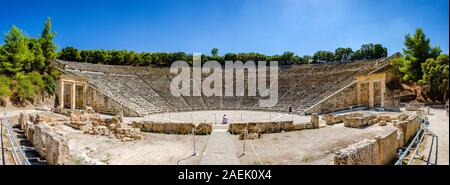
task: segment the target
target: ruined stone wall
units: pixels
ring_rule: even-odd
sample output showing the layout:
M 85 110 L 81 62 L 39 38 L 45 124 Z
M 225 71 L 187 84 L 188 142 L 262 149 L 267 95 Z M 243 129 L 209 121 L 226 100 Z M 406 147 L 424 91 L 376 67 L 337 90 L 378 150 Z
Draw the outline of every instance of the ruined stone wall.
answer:
M 369 83 L 361 83 L 361 87 L 360 96 L 361 96 L 360 100 L 360 104 L 367 105 L 369 105 Z M 355 95 L 356 97 L 356 94 Z
M 52 130 L 48 132 L 44 132 L 45 144 L 45 156 L 46 160 L 49 165 L 59 165 L 70 164 L 70 154 L 68 144 L 68 137 L 65 135 L 57 133 Z
M 377 139 L 377 143 L 376 144 L 378 147 L 378 156 L 376 156 L 376 163 L 374 164 L 387 164 L 391 163 L 394 159 L 397 153 L 397 149 L 401 147 L 400 136 L 401 138 L 401 133 L 396 130 L 393 130 L 380 137 L 376 138 Z
M 82 131 L 86 134 L 107 136 L 111 138 L 115 138 L 114 137 L 123 141 L 131 141 L 141 139 L 144 137 L 141 135 L 140 130 L 129 126 L 125 123 L 123 123 L 123 117 L 119 116 L 114 116 L 111 118 L 101 118 L 99 114 L 95 113 L 95 111 L 90 107 L 85 107 L 86 111 L 79 113 L 73 113 L 70 117 L 70 121 L 66 123 L 66 125 L 78 130 Z
M 196 123 L 198 124 L 190 123 L 162 123 L 146 121 L 138 122 L 134 121 L 132 124 L 132 127 L 137 128 L 144 132 L 162 133 L 169 134 L 192 134 L 192 129 L 194 129 L 195 134 L 198 135 L 207 135 L 211 134 L 212 130 L 212 124 L 210 123 Z
M 344 116 L 343 120 L 344 124 L 345 127 L 356 128 L 363 128 L 367 126 L 374 125 L 372 124 L 378 123 L 377 115 L 369 114 L 352 113 Z
M 360 165 L 364 164 L 371 165 L 383 165 L 390 164 L 395 158 L 399 148 L 406 145 L 409 140 L 414 137 L 419 126 L 419 118 L 416 116 L 411 116 L 405 120 L 407 121 L 401 121 L 397 123 L 394 123 L 397 129 L 387 131 L 384 135 L 374 137 L 374 139 L 364 140 L 337 151 L 334 160 L 334 164 L 339 165 Z M 399 119 L 402 120 L 401 116 Z
M 132 110 L 128 108 L 123 106 L 111 98 L 91 87 L 89 87 L 88 90 L 88 96 L 87 105 L 93 108 L 96 112 L 110 114 L 118 114 L 122 108 L 124 112 L 124 116 L 131 117 L 137 117 L 140 115 L 139 114 Z
M 243 133 L 246 129 L 249 133 L 263 133 L 261 134 L 270 133 L 278 133 L 284 131 L 293 131 L 307 129 L 313 129 L 314 125 L 310 122 L 306 123 L 299 123 L 295 124 L 291 121 L 280 121 L 278 122 L 259 122 L 237 123 L 231 123 L 230 122 L 228 131 L 232 134 L 239 134 Z
M 334 164 L 337 165 L 369 165 L 377 163 L 374 157 L 374 152 L 377 153 L 378 151 L 378 146 L 376 146 L 376 140 L 370 139 L 372 140 L 368 140 L 366 139 L 364 140 L 359 142 L 351 145 L 346 148 L 339 150 L 334 158 Z
M 409 117 L 405 120 L 403 121 L 399 121 L 396 125 L 399 130 L 399 131 L 404 133 L 404 138 L 403 143 L 407 143 L 416 133 L 417 129 L 419 128 L 420 124 L 419 125 L 420 118 L 416 116 L 412 116 L 414 117 Z
M 308 114 L 315 113 L 327 113 L 339 110 L 347 109 L 351 106 L 353 106 L 357 104 L 357 84 L 355 83 L 335 94 L 329 98 L 324 101 L 321 102 L 307 111 L 306 113 Z
M 374 100 L 374 106 L 377 107 L 381 107 L 381 82 L 374 82 L 373 84 Z
M 45 158 L 48 164 L 53 165 L 59 165 L 70 164 L 70 156 L 68 144 L 68 139 L 66 135 L 57 132 L 52 129 L 49 125 L 45 124 L 35 124 L 29 121 L 26 127 L 26 135 L 28 140 L 31 141 L 34 146 L 35 150 L 39 153 L 39 155 Z

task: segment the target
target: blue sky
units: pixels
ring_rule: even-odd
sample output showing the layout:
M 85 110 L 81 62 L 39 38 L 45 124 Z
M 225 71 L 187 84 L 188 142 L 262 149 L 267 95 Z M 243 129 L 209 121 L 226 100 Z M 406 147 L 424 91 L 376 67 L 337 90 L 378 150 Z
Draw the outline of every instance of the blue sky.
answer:
M 69 46 L 73 46 L 79 49 L 123 49 L 154 52 L 172 52 L 183 51 L 189 53 L 195 52 L 210 53 L 211 48 L 218 47 L 220 55 L 230 52 L 257 52 L 271 55 L 291 51 L 300 55 L 311 54 L 318 50 L 333 50 L 338 47 L 350 47 L 356 50 L 364 43 L 380 43 L 387 47 L 390 54 L 403 49 L 404 34 L 414 33 L 416 27 L 421 27 L 432 41 L 432 45 L 439 45 L 447 54 L 449 46 L 449 0 L 443 0 L 207 0 L 156 0 L 152 1 L 108 0 L 26 1 L 1 1 L 0 32 L 6 32 L 15 24 L 29 35 L 35 37 L 39 36 L 47 16 L 52 18 L 53 30 L 57 32 L 55 41 L 59 49 Z

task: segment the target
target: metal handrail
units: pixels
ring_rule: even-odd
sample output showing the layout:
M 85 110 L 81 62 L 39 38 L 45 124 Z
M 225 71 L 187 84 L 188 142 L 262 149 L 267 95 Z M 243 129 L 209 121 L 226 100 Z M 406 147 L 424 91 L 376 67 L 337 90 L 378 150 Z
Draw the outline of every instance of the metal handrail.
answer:
M 403 165 L 403 161 L 415 144 L 414 152 L 410 155 L 409 161 L 408 159 L 407 165 L 410 165 L 417 154 L 418 152 L 419 146 L 422 142 L 424 137 L 427 133 L 431 134 L 433 137 L 433 141 L 435 137 L 436 139 L 436 159 L 435 164 L 437 164 L 437 135 L 436 135 L 429 130 L 428 127 L 430 124 L 427 118 L 422 116 L 419 112 L 415 115 L 420 118 L 420 126 L 417 131 L 415 136 L 405 150 L 401 151 L 401 155 L 400 156 L 396 162 L 395 165 Z M 431 155 L 432 148 L 430 148 L 429 157 L 430 159 Z M 429 164 L 429 160 L 428 158 L 427 164 Z
M 7 126 L 4 128 L 6 128 L 8 136 L 11 146 L 11 148 L 13 159 L 16 165 L 31 165 L 31 164 L 25 154 L 24 149 L 26 147 L 21 146 L 19 143 L 15 133 L 14 132 L 11 124 L 8 120 L 4 118 L 0 118 L 1 124 Z

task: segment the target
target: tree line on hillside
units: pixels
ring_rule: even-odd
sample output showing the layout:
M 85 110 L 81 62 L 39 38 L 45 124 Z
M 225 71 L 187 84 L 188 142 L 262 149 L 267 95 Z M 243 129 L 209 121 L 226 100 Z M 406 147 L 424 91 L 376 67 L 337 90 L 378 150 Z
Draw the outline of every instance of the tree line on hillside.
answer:
M 395 81 L 402 82 L 408 84 L 417 85 L 421 88 L 416 93 L 421 101 L 436 101 L 443 102 L 448 101 L 449 97 L 448 90 L 449 92 L 449 59 L 448 54 L 443 54 L 439 46 L 431 47 L 429 38 L 427 38 L 422 29 L 417 28 L 414 35 L 406 34 L 404 43 L 405 47 L 401 56 L 393 59 L 390 62 L 394 69 L 393 73 L 396 78 Z
M 360 49 L 354 52 L 351 48 L 337 48 L 334 52 L 328 51 L 319 51 L 310 56 L 306 55 L 301 57 L 288 50 L 281 55 L 268 56 L 263 54 L 253 52 L 247 53 L 227 53 L 223 56 L 219 56 L 217 47 L 211 50 L 211 55 L 202 55 L 202 62 L 213 60 L 217 61 L 222 64 L 226 61 L 278 61 L 280 65 L 287 64 L 323 63 L 332 62 L 345 62 L 357 60 L 374 59 L 385 57 L 387 56 L 387 49 L 380 44 L 373 44 L 371 43 L 362 45 Z M 192 54 L 187 54 L 183 52 L 168 53 L 158 52 L 151 53 L 149 52 L 144 52 L 138 53 L 133 51 L 121 50 L 79 50 L 73 47 L 66 47 L 61 50 L 58 55 L 59 60 L 73 61 L 91 63 L 97 63 L 115 65 L 149 66 L 149 65 L 160 66 L 168 66 L 173 62 L 180 60 L 192 63 Z
M 56 47 L 53 40 L 56 34 L 51 31 L 51 20 L 49 17 L 44 25 L 40 38 L 32 38 L 23 33 L 18 27 L 14 26 L 5 34 L 4 39 L 5 44 L 0 46 L 0 104 L 4 104 L 4 97 L 11 97 L 16 98 L 18 102 L 22 102 L 27 99 L 31 99 L 38 94 L 45 93 L 54 94 L 55 90 L 55 80 L 58 76 L 58 72 L 52 70 L 50 66 L 51 61 L 57 57 Z

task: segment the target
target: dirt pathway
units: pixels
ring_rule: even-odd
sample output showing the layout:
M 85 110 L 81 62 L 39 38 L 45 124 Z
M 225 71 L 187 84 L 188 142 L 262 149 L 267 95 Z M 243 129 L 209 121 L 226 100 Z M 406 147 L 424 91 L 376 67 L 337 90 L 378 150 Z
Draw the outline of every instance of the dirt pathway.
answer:
M 214 126 L 213 131 L 206 146 L 203 156 L 200 162 L 200 165 L 236 165 L 240 164 L 238 157 L 237 159 L 234 143 L 230 135 L 227 131 L 224 126 Z
M 430 124 L 429 129 L 438 136 L 438 159 L 437 164 L 440 165 L 449 165 L 449 118 L 446 114 L 446 111 L 443 109 L 434 109 L 430 108 L 431 115 L 428 117 L 430 122 Z M 428 145 L 426 146 L 424 151 L 428 151 L 430 146 L 430 140 L 432 139 L 428 139 Z M 433 148 L 433 150 L 431 160 L 434 164 L 434 160 L 435 152 Z

